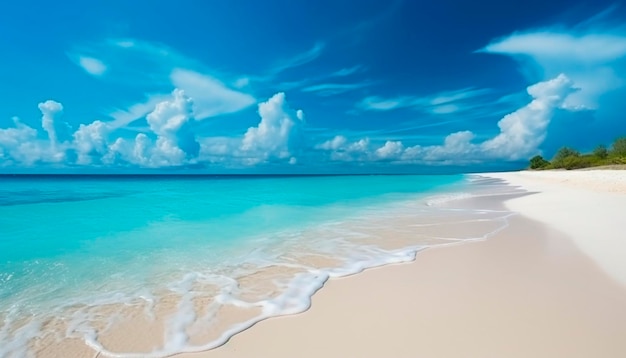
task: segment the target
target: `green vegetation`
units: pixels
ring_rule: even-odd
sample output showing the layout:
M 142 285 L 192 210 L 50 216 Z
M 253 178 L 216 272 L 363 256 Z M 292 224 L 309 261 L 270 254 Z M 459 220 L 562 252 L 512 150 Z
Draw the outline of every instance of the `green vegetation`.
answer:
M 530 169 L 542 169 L 549 165 L 550 165 L 550 161 L 545 160 L 542 156 L 538 155 L 530 159 Z
M 603 145 L 600 145 L 594 149 L 592 153 L 582 154 L 578 151 L 572 148 L 566 147 L 559 149 L 552 160 L 548 161 L 539 155 L 531 158 L 529 168 L 534 170 L 551 169 L 574 169 L 617 164 L 626 164 L 626 137 L 620 137 L 615 140 L 610 149 Z
M 599 145 L 594 149 L 593 154 L 596 157 L 600 159 L 604 159 L 608 158 L 609 152 L 605 145 Z

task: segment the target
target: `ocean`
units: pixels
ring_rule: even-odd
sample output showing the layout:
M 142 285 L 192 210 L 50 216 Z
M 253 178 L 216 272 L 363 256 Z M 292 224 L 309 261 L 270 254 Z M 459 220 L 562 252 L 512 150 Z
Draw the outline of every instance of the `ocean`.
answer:
M 105 355 L 159 357 L 176 353 L 204 350 L 223 344 L 229 337 L 268 317 L 301 312 L 309 308 L 311 296 L 330 278 L 354 274 L 371 267 L 414 260 L 417 252 L 428 247 L 482 239 L 506 226 L 507 212 L 450 207 L 441 203 L 474 195 L 477 183 L 464 175 L 252 176 L 1 176 L 0 184 L 0 357 L 46 356 L 57 346 L 78 341 Z M 114 338 L 129 331 L 156 329 L 156 342 L 121 342 Z M 467 230 L 457 230 L 461 222 Z

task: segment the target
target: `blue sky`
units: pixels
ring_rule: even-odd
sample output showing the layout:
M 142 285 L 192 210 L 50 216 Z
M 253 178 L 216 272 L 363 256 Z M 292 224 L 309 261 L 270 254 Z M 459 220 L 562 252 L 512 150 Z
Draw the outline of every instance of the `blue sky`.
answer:
M 538 1 L 367 1 L 363 0 L 307 1 L 65 1 L 60 4 L 32 0 L 5 4 L 0 15 L 0 172 L 126 172 L 130 171 L 221 172 L 394 172 L 499 169 L 519 167 L 536 153 L 551 157 L 557 148 L 568 145 L 587 150 L 626 134 L 623 106 L 626 78 L 626 6 L 616 2 Z

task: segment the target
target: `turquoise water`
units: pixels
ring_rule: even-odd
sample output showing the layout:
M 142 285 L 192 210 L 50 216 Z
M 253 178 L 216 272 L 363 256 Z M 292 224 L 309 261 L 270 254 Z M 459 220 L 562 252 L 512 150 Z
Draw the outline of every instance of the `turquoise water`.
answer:
M 328 276 L 335 272 L 352 273 L 371 265 L 407 260 L 406 253 L 367 248 L 361 251 L 345 244 L 351 228 L 344 223 L 359 217 L 361 227 L 389 214 L 389 220 L 399 214 L 391 214 L 398 204 L 452 192 L 462 192 L 466 184 L 461 176 L 322 176 L 300 177 L 56 177 L 52 176 L 14 177 L 0 177 L 0 311 L 5 322 L 0 332 L 0 345 L 14 347 L 1 352 L 8 356 L 22 354 L 29 339 L 41 334 L 41 324 L 34 324 L 28 332 L 17 333 L 15 324 L 25 317 L 43 317 L 47 314 L 63 315 L 72 305 L 95 306 L 102 304 L 130 303 L 140 298 L 153 303 L 163 291 L 184 294 L 192 292 L 190 284 L 209 284 L 224 289 L 223 278 L 235 279 L 254 273 L 255 268 L 277 266 L 304 268 L 290 252 L 311 250 L 343 260 L 342 268 L 326 271 Z M 304 270 L 316 276 L 294 276 L 285 290 L 300 282 L 298 289 L 310 296 L 323 282 L 309 278 L 323 276 L 317 268 Z M 189 349 L 189 343 L 184 340 L 159 351 L 164 354 Z M 95 348 L 106 350 L 97 340 L 80 334 L 90 328 L 73 332 Z M 419 206 L 403 207 L 415 211 L 409 215 L 419 214 L 416 210 L 429 210 L 422 200 Z M 264 298 L 262 307 L 265 316 L 272 316 Z M 304 307 L 292 304 L 294 313 Z M 283 313 L 290 313 L 289 304 L 285 304 Z M 77 327 L 89 322 L 74 322 Z M 379 261 L 376 255 L 388 255 Z M 88 313 L 82 320 L 89 321 Z

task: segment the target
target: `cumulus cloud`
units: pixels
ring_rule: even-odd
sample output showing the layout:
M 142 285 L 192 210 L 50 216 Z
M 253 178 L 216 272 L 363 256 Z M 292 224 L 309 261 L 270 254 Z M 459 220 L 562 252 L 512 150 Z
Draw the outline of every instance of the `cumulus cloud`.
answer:
M 37 130 L 21 123 L 18 118 L 13 118 L 14 128 L 0 128 L 0 157 L 2 165 L 8 165 L 13 164 L 16 162 L 24 162 L 23 158 L 20 158 L 22 152 L 21 147 L 26 143 L 31 143 L 36 140 Z
M 47 132 L 52 145 L 56 145 L 57 141 L 57 135 L 55 125 L 55 119 L 59 120 L 58 119 L 63 110 L 63 106 L 59 103 L 50 99 L 45 102 L 39 103 L 38 107 L 42 114 L 42 128 Z
M 156 107 L 146 118 L 151 130 L 158 136 L 157 147 L 164 149 L 163 153 L 175 154 L 176 159 L 180 156 L 180 152 L 184 153 L 185 157 L 190 158 L 197 157 L 199 150 L 199 144 L 196 139 L 193 127 L 195 120 L 193 117 L 193 101 L 187 96 L 183 90 L 177 89 L 173 91 L 171 100 L 160 102 Z
M 347 142 L 347 138 L 346 137 L 341 135 L 338 135 L 333 138 L 326 141 L 317 145 L 316 147 L 317 149 L 330 150 L 336 151 L 345 146 Z
M 577 92 L 578 88 L 574 87 L 573 81 L 561 73 L 556 78 L 530 86 L 526 91 L 533 99 L 528 105 L 506 116 L 498 122 L 500 133 L 495 137 L 481 144 L 481 150 L 491 157 L 502 157 L 514 160 L 525 158 L 532 154 L 536 153 L 538 147 L 545 139 L 547 128 L 555 110 L 561 108 L 568 109 L 565 102 L 569 95 Z
M 17 165 L 30 166 L 40 162 L 51 163 L 59 163 L 65 159 L 66 144 L 52 146 L 50 140 L 42 140 L 38 138 L 38 133 L 37 129 L 24 124 L 17 118 L 13 118 L 14 127 L 10 128 L 0 129 L 0 166 L 6 166 Z
M 93 162 L 94 157 L 98 157 L 105 154 L 107 149 L 106 141 L 109 130 L 109 126 L 101 121 L 97 120 L 89 124 L 80 124 L 79 128 L 73 135 L 73 146 L 77 153 L 77 164 L 85 165 Z
M 329 151 L 331 160 L 340 161 L 368 161 L 372 159 L 373 155 L 370 151 L 370 142 L 369 138 L 365 138 L 355 141 L 349 141 L 345 136 L 338 135 L 333 138 L 326 141 L 315 146 L 315 149 Z
M 471 161 L 487 160 L 491 158 L 496 159 L 514 160 L 525 159 L 538 152 L 540 144 L 544 141 L 549 123 L 553 117 L 555 110 L 567 108 L 563 105 L 568 96 L 578 90 L 567 76 L 561 74 L 555 78 L 529 86 L 526 92 L 533 98 L 527 105 L 503 117 L 498 123 L 500 131 L 496 136 L 477 144 L 471 143 L 476 135 L 469 131 L 463 131 L 451 134 L 446 137 L 442 146 L 433 146 L 425 147 L 413 154 L 422 155 L 428 160 L 450 160 L 457 159 Z
M 561 74 L 551 80 L 540 82 L 526 88 L 531 100 L 528 104 L 505 116 L 498 123 L 499 133 L 493 137 L 478 143 L 473 142 L 477 135 L 470 131 L 460 131 L 446 136 L 442 145 L 422 146 L 418 145 L 407 147 L 400 141 L 387 141 L 376 149 L 370 149 L 370 141 L 366 138 L 352 143 L 342 136 L 338 136 L 317 145 L 316 149 L 331 152 L 331 159 L 343 161 L 384 161 L 457 164 L 495 159 L 512 160 L 525 159 L 539 151 L 539 147 L 545 139 L 547 128 L 556 110 L 569 110 L 565 103 L 568 97 L 577 91 L 573 81 L 565 75 Z
M 152 112 L 145 117 L 150 129 L 150 133 L 156 137 L 155 141 L 144 133 L 138 133 L 132 141 L 120 138 L 107 148 L 111 152 L 105 155 L 105 162 L 112 163 L 120 159 L 127 162 L 141 166 L 150 167 L 159 167 L 176 166 L 191 162 L 199 155 L 200 145 L 194 133 L 193 101 L 182 89 L 177 89 L 172 92 L 171 97 L 157 104 Z
M 42 114 L 42 128 L 49 135 L 47 140 L 38 139 L 38 130 L 22 124 L 18 119 L 14 120 L 15 128 L 0 129 L 0 157 L 5 165 L 24 165 L 29 166 L 40 162 L 84 165 L 95 164 L 119 165 L 125 163 L 149 167 L 175 166 L 191 161 L 198 155 L 200 147 L 193 132 L 193 101 L 177 88 L 169 98 L 159 103 L 146 117 L 150 130 L 149 134 L 139 133 L 134 139 L 110 138 L 116 127 L 106 122 L 96 120 L 88 124 L 80 124 L 78 129 L 73 133 L 71 141 L 58 141 L 56 126 L 63 109 L 60 103 L 51 100 L 38 104 Z M 67 156 L 74 152 L 76 156 Z
M 286 102 L 285 94 L 281 92 L 276 94 L 267 101 L 259 104 L 258 112 L 261 118 L 261 120 L 258 126 L 249 128 L 244 135 L 241 143 L 240 150 L 247 155 L 252 163 L 265 161 L 271 158 L 275 158 L 282 159 L 292 157 L 294 146 L 298 144 L 300 130 L 303 124 L 304 114 L 301 110 L 295 111 L 289 108 Z
M 404 151 L 404 144 L 400 141 L 386 141 L 384 145 L 375 151 L 376 156 L 381 159 L 395 159 L 399 157 Z
M 196 132 L 195 101 L 181 89 L 175 89 L 169 96 L 157 103 L 145 117 L 147 127 L 134 129 L 142 132 L 128 137 L 128 129 L 121 128 L 118 120 L 106 122 L 101 120 L 80 124 L 67 140 L 59 141 L 57 127 L 63 107 L 60 103 L 51 100 L 38 104 L 42 114 L 42 129 L 48 136 L 43 140 L 37 129 L 24 124 L 15 117 L 13 127 L 0 129 L 0 166 L 29 166 L 39 163 L 51 163 L 68 165 L 128 166 L 151 167 L 155 168 L 208 163 L 221 163 L 228 166 L 246 166 L 275 161 L 296 165 L 304 140 L 301 133 L 305 118 L 304 111 L 291 109 L 286 101 L 284 93 L 278 93 L 265 102 L 259 104 L 258 111 L 260 118 L 258 125 L 249 128 L 240 136 L 199 138 Z

